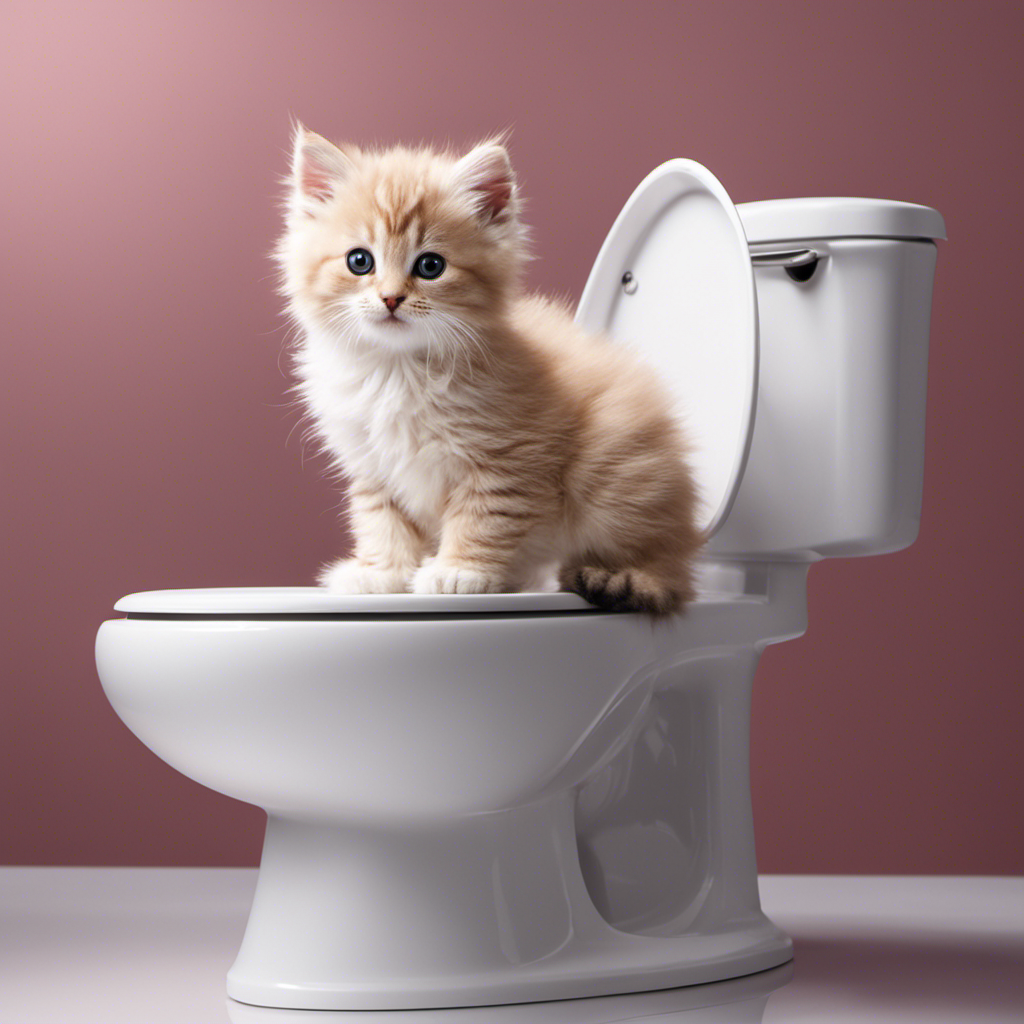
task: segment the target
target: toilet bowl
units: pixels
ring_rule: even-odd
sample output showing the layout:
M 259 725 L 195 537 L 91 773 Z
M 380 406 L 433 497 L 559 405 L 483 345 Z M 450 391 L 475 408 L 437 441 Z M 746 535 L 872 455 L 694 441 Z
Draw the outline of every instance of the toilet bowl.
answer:
M 499 1004 L 623 993 L 717 981 L 765 970 L 790 960 L 792 944 L 760 911 L 749 788 L 749 697 L 758 658 L 766 645 L 800 636 L 806 625 L 806 570 L 818 557 L 890 551 L 913 541 L 919 512 L 925 365 L 938 213 L 925 207 L 863 200 L 792 200 L 737 209 L 706 169 L 681 159 L 655 170 L 627 203 L 602 249 L 581 303 L 579 319 L 618 338 L 635 339 L 676 390 L 688 418 L 708 537 L 698 598 L 685 614 L 666 621 L 596 610 L 573 594 L 339 595 L 308 587 L 151 591 L 122 599 L 97 636 L 97 664 L 105 692 L 126 726 L 167 763 L 206 786 L 266 809 L 268 822 L 258 884 L 243 944 L 228 977 L 228 995 L 244 1003 L 302 1009 L 398 1009 Z M 856 326 L 837 313 L 853 299 L 865 306 Z
M 126 617 L 102 625 L 96 653 L 107 696 L 130 729 L 159 756 L 194 780 L 267 809 L 268 822 L 256 896 L 242 948 L 228 978 L 228 995 L 247 1003 L 314 1008 L 391 1008 L 488 1004 L 616 993 L 718 980 L 774 967 L 791 957 L 790 941 L 759 912 L 747 766 L 750 689 L 758 655 L 766 643 L 795 636 L 804 629 L 804 564 L 792 562 L 731 591 L 705 592 L 686 616 L 661 625 L 643 616 L 600 613 L 572 594 L 341 596 L 305 589 L 172 592 L 163 612 L 155 595 L 120 602 Z M 670 879 L 652 892 L 640 855 L 631 880 L 622 877 L 631 842 L 652 843 Z M 660 755 L 629 768 L 617 755 L 636 741 L 660 744 Z

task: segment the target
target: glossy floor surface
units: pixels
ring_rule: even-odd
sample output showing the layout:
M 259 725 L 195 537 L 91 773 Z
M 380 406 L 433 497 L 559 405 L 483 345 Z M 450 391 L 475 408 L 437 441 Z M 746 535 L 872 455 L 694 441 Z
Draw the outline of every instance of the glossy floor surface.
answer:
M 1 868 L 0 873 L 0 1023 L 7 1024 L 261 1024 L 404 1021 L 414 1024 L 591 1024 L 655 1019 L 661 1024 L 798 1024 L 802 1022 L 916 1024 L 1008 1024 L 1024 1020 L 1024 878 L 762 877 L 763 908 L 796 941 L 796 962 L 758 975 L 717 984 L 628 996 L 504 1007 L 393 1013 L 270 1010 L 231 1002 L 224 996 L 224 977 L 240 942 L 255 882 L 253 869 Z

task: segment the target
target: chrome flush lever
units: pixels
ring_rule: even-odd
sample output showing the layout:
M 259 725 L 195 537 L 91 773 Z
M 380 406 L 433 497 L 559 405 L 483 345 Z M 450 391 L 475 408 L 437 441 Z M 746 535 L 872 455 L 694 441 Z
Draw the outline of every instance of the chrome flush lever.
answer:
M 755 253 L 751 253 L 751 262 L 756 266 L 774 266 L 791 267 L 802 266 L 816 262 L 822 257 L 817 251 L 810 249 L 801 249 L 799 250 L 785 250 Z
M 814 273 L 819 262 L 824 257 L 818 251 L 811 249 L 796 249 L 751 253 L 751 262 L 755 268 L 761 266 L 784 268 L 789 276 L 795 280 L 803 282 L 809 280 Z

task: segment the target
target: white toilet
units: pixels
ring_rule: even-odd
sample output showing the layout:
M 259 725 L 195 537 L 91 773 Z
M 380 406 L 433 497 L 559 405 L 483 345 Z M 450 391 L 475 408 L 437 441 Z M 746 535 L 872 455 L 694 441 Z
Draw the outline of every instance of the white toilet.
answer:
M 894 551 L 914 541 L 920 511 L 929 318 L 940 214 L 921 205 L 860 199 L 793 199 L 733 206 L 718 180 L 693 161 L 673 160 L 653 171 L 629 200 L 599 254 L 580 305 L 579 320 L 634 344 L 676 390 L 692 437 L 710 537 L 701 570 L 702 596 L 683 616 L 661 623 L 640 615 L 599 612 L 572 594 L 342 596 L 311 588 L 157 591 L 126 596 L 98 633 L 97 664 L 108 699 L 131 730 L 166 762 L 206 786 L 267 809 L 268 824 L 257 890 L 242 947 L 228 975 L 228 994 L 243 1003 L 290 1008 L 392 1009 L 499 1004 L 624 993 L 715 981 L 766 970 L 792 958 L 791 942 L 759 909 L 748 770 L 751 685 L 761 650 L 805 630 L 807 568 L 817 558 Z

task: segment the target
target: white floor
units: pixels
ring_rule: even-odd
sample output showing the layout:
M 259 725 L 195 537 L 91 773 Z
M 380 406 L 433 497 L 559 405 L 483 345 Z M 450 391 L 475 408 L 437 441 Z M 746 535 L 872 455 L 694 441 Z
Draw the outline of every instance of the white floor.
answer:
M 270 1010 L 233 1003 L 224 996 L 224 977 L 240 941 L 254 885 L 254 869 L 0 868 L 0 1024 L 260 1024 L 402 1021 L 419 1024 L 599 1024 L 656 1018 L 659 1024 L 803 1024 L 904 1024 L 1011 1024 L 1024 1021 L 1024 878 L 762 877 L 761 890 L 765 911 L 796 940 L 796 959 L 792 965 L 731 982 L 631 996 L 496 1008 L 386 1013 Z

